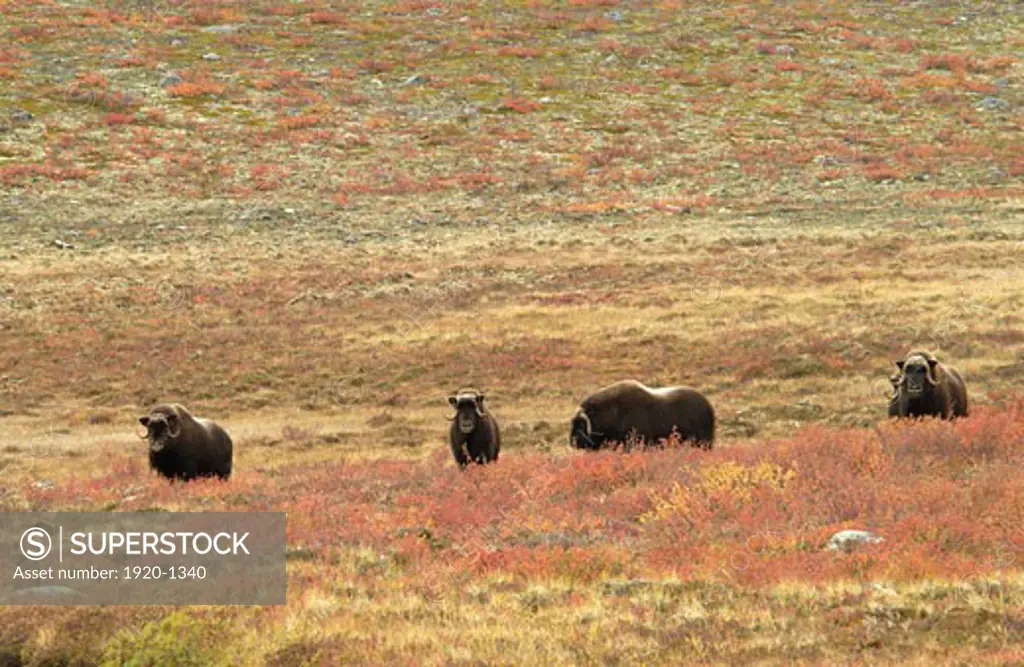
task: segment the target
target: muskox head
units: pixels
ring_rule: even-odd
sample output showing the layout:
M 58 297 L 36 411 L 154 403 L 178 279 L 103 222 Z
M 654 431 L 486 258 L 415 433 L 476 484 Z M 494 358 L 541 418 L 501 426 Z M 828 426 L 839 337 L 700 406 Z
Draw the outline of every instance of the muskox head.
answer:
M 897 391 L 905 391 L 908 396 L 918 396 L 925 392 L 926 385 L 937 385 L 935 370 L 938 362 L 932 355 L 921 352 L 912 352 L 903 360 L 893 361 L 900 371 L 893 381 Z
M 148 415 L 144 416 L 139 419 L 140 424 L 146 428 L 146 433 L 140 437 L 149 441 L 150 450 L 155 453 L 161 451 L 173 440 L 177 438 L 181 431 L 181 416 L 174 406 L 158 405 L 153 408 Z
M 584 407 L 580 407 L 573 416 L 570 429 L 570 446 L 579 449 L 599 449 L 603 440 L 603 434 L 594 430 L 592 420 Z
M 448 419 L 452 421 L 457 421 L 459 430 L 464 434 L 470 434 L 476 430 L 479 419 L 484 416 L 484 401 L 485 395 L 474 391 L 465 391 L 448 397 L 449 404 L 456 410 L 456 415 Z

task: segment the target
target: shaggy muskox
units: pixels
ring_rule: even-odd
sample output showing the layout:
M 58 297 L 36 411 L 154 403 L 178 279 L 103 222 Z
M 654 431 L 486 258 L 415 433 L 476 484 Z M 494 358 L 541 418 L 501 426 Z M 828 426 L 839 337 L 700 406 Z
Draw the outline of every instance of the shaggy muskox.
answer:
M 187 481 L 198 477 L 215 476 L 226 479 L 231 475 L 233 443 L 228 433 L 221 427 L 212 421 L 195 417 L 184 407 L 178 404 L 159 404 L 150 409 L 149 414 L 140 418 L 139 422 L 147 429 L 146 436 L 140 436 L 149 441 L 149 459 L 151 467 L 167 478 Z
M 940 362 L 930 353 L 923 351 L 911 351 L 904 360 L 893 361 L 899 372 L 891 378 L 894 388 L 888 409 L 889 417 L 910 417 L 933 416 L 949 419 L 968 416 L 968 400 L 964 381 L 956 369 Z
M 598 449 L 606 442 L 627 442 L 630 437 L 639 438 L 650 444 L 655 444 L 661 439 L 667 439 L 675 432 L 679 439 L 710 450 L 713 444 L 716 422 L 714 411 L 708 399 L 695 390 L 683 387 L 649 388 L 636 380 L 619 381 L 600 390 L 583 401 L 573 417 L 570 432 L 570 446 L 583 449 Z
M 481 465 L 498 460 L 500 445 L 499 427 L 495 418 L 484 406 L 485 395 L 472 390 L 462 390 L 456 394 L 448 397 L 449 404 L 456 410 L 455 416 L 451 418 L 450 437 L 451 450 L 456 462 L 461 468 L 465 468 L 471 460 Z

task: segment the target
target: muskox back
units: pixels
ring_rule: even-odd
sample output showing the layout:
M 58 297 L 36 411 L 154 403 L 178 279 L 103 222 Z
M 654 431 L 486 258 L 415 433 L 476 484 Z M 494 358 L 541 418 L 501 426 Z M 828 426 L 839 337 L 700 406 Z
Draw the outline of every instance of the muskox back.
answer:
M 228 480 L 232 471 L 233 447 L 232 439 L 226 430 L 211 420 L 195 417 L 180 404 L 164 405 L 155 406 L 147 416 L 140 418 L 140 423 L 147 427 L 146 437 L 149 442 L 149 461 L 152 468 L 167 478 L 187 481 L 198 477 L 215 476 Z
M 597 450 L 607 442 L 625 442 L 633 436 L 652 444 L 662 439 L 669 439 L 674 434 L 681 440 L 710 449 L 715 438 L 716 418 L 712 404 L 703 394 L 689 387 L 650 388 L 634 380 L 617 382 L 601 390 L 584 400 L 574 416 L 570 438 L 575 447 Z
M 957 369 L 941 362 L 928 352 L 912 351 L 905 359 L 894 362 L 898 369 L 898 374 L 891 379 L 895 389 L 887 411 L 890 417 L 924 417 L 931 416 L 948 419 L 968 416 L 968 398 L 965 382 Z

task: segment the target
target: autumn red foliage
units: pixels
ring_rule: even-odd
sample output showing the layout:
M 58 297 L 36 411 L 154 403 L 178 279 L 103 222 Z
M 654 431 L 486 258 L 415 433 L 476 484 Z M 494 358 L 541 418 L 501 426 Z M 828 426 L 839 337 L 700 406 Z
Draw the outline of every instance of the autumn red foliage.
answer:
M 871 429 L 805 428 L 788 439 L 701 451 L 678 446 L 632 453 L 517 452 L 503 456 L 500 464 L 457 471 L 442 448 L 423 461 L 381 459 L 286 467 L 269 474 L 241 468 L 229 482 L 204 481 L 174 486 L 151 475 L 140 457 L 122 457 L 105 472 L 49 488 L 27 485 L 19 491 L 33 511 L 84 510 L 115 506 L 118 511 L 202 505 L 206 511 L 285 511 L 288 515 L 288 543 L 328 562 L 346 549 L 364 546 L 393 553 L 400 561 L 418 563 L 412 579 L 430 575 L 425 565 L 446 570 L 456 565 L 473 575 L 500 571 L 529 579 L 564 575 L 586 580 L 613 574 L 673 573 L 684 578 L 721 579 L 757 586 L 780 581 L 884 577 L 911 579 L 991 570 L 994 548 L 1024 549 L 1024 484 L 1018 472 L 1024 462 L 1024 401 L 1016 400 L 1003 407 L 979 407 L 970 418 L 953 423 L 931 420 L 881 424 Z M 869 529 L 885 540 L 848 558 L 822 548 L 832 533 L 848 528 Z

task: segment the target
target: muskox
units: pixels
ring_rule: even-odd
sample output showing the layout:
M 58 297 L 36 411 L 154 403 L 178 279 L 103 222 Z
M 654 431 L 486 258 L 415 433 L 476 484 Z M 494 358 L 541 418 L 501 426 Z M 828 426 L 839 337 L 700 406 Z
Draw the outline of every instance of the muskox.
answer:
M 957 369 L 940 362 L 930 352 L 914 350 L 910 352 L 905 359 L 893 361 L 899 371 L 891 378 L 893 390 L 888 409 L 888 417 L 912 417 L 935 416 L 946 419 L 968 416 L 968 400 L 965 384 Z
M 608 442 L 628 443 L 635 438 L 655 446 L 662 439 L 668 439 L 674 434 L 682 441 L 688 441 L 693 445 L 711 449 L 714 439 L 716 422 L 714 410 L 707 398 L 694 389 L 683 387 L 650 388 L 635 380 L 619 381 L 602 389 L 582 401 L 572 420 L 570 432 L 570 446 L 583 449 L 598 449 Z
M 460 468 L 465 468 L 470 461 L 480 464 L 484 464 L 498 460 L 500 445 L 500 434 L 496 419 L 484 406 L 485 395 L 472 390 L 463 390 L 447 398 L 449 403 L 457 412 L 450 420 L 450 447 L 456 462 Z
M 178 404 L 160 404 L 152 407 L 148 414 L 138 420 L 147 429 L 143 438 L 149 442 L 149 461 L 152 468 L 162 475 L 173 480 L 189 481 L 197 477 L 216 476 L 226 480 L 231 475 L 233 446 L 230 436 L 222 427 L 209 420 L 195 417 L 184 407 Z

